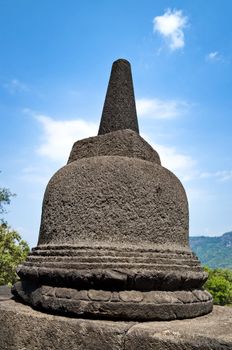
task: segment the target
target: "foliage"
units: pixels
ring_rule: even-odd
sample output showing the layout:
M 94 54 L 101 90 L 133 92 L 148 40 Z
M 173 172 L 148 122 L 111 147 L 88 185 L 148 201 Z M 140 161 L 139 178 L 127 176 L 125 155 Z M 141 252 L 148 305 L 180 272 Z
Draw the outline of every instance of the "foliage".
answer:
M 192 249 L 196 254 L 199 258 L 202 264 L 210 267 L 211 268 L 223 268 L 232 269 L 232 232 L 228 232 L 221 235 L 223 236 L 211 237 L 200 236 L 196 237 L 190 237 L 190 245 Z
M 226 269 L 211 269 L 207 267 L 204 269 L 208 272 L 209 276 L 209 277 L 204 286 L 206 290 L 208 290 L 212 295 L 214 299 L 214 303 L 219 305 L 232 304 L 232 270 Z
M 14 230 L 12 230 L 5 220 L 1 216 L 0 221 L 0 285 L 8 284 L 12 284 L 16 281 L 17 277 L 16 271 L 16 267 L 23 262 L 26 258 L 29 251 L 29 247 L 27 243 L 22 239 L 19 233 Z M 11 197 L 14 196 L 9 189 L 4 188 L 0 188 L 0 215 L 6 213 L 4 206 L 10 203 Z
M 17 278 L 16 271 L 16 267 L 25 260 L 29 252 L 29 247 L 27 243 L 22 239 L 19 233 L 15 231 L 10 229 L 10 227 L 4 223 L 0 225 L 0 285 L 9 284 L 14 284 Z
M 5 188 L 0 188 L 0 213 L 1 215 L 6 212 L 5 207 L 4 209 L 4 205 L 9 204 L 10 204 L 11 197 L 16 195 L 12 193 L 11 192 L 9 189 Z

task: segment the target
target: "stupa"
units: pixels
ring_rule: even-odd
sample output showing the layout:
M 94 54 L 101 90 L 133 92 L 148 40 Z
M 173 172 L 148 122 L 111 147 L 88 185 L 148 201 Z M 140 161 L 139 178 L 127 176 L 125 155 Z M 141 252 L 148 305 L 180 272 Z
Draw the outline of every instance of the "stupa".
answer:
M 13 286 L 13 293 L 27 303 L 38 309 L 57 314 L 94 318 L 105 318 L 121 320 L 166 320 L 190 318 L 210 313 L 213 306 L 211 295 L 202 288 L 207 276 L 194 253 L 190 250 L 188 228 L 189 222 L 187 197 L 182 184 L 174 174 L 162 166 L 158 154 L 139 134 L 130 63 L 122 58 L 113 63 L 111 74 L 102 115 L 98 136 L 78 141 L 74 144 L 67 164 L 56 173 L 48 183 L 44 197 L 39 238 L 37 247 L 33 248 L 26 261 L 18 270 L 20 281 Z

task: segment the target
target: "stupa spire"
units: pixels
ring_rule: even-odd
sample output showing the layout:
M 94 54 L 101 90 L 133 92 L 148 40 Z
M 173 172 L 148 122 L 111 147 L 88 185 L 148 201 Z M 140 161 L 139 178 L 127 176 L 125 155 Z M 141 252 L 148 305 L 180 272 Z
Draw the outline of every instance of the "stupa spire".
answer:
M 137 117 L 135 101 L 133 85 L 130 63 L 124 59 L 118 59 L 113 63 L 109 82 L 104 105 L 99 129 L 98 135 L 100 135 L 119 130 L 126 129 L 130 129 L 139 133 L 139 130 Z

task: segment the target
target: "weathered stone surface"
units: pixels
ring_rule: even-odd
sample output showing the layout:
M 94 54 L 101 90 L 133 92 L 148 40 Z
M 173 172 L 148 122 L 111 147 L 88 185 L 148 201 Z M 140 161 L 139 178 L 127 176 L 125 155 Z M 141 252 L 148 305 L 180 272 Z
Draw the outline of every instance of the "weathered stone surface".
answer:
M 103 290 L 77 290 L 70 288 L 54 287 L 52 292 L 50 287 L 41 286 L 32 282 L 25 281 L 16 283 L 13 289 L 14 294 L 21 297 L 25 301 L 38 309 L 43 308 L 52 313 L 64 314 L 70 316 L 87 316 L 97 318 L 101 317 L 107 319 L 128 319 L 141 321 L 144 320 L 170 320 L 182 318 L 196 317 L 201 315 L 206 314 L 212 310 L 212 297 L 207 291 L 198 291 L 198 295 L 194 294 L 194 291 L 157 291 L 143 292 L 135 290 L 116 291 L 112 292 Z
M 207 315 L 193 319 L 183 320 L 138 323 L 128 322 L 119 322 L 79 319 L 46 314 L 34 310 L 30 307 L 12 300 L 0 301 L 0 350 L 69 350 L 232 350 L 232 308 L 215 306 L 213 312 Z
M 96 243 L 144 245 L 145 244 L 167 245 L 174 247 L 188 247 L 188 206 L 185 191 L 176 176 L 166 169 L 154 163 L 135 158 L 116 156 L 100 156 L 80 159 L 60 169 L 52 178 L 48 184 L 44 198 L 44 207 L 42 215 L 39 244 L 74 244 L 77 240 L 88 242 L 92 245 Z
M 232 350 L 232 308 L 226 307 L 215 306 L 213 312 L 207 315 L 199 317 L 194 319 L 178 320 L 167 322 L 155 322 L 139 323 L 130 328 L 127 334 L 125 342 L 125 349 L 128 350 Z
M 89 289 L 88 294 L 90 300 L 99 301 L 109 301 L 111 297 L 111 292 L 99 290 L 90 290 Z
M 0 302 L 0 350 L 110 350 L 120 350 L 124 348 L 125 334 L 133 323 L 99 321 L 69 318 L 50 315 L 33 310 L 28 306 L 16 302 L 12 300 Z
M 125 130 L 119 130 L 114 132 L 96 136 L 81 140 L 74 143 L 68 162 L 69 163 L 82 158 L 87 158 L 97 156 L 122 156 L 132 158 L 137 158 L 149 161 L 154 162 L 160 165 L 160 159 L 158 154 L 139 134 L 132 130 L 127 129 Z
M 139 132 L 136 110 L 133 86 L 130 63 L 126 60 L 120 59 L 113 63 L 111 74 L 106 96 L 101 119 L 98 135 L 104 134 L 118 130 L 125 129 L 130 129 Z
M 8 299 L 12 297 L 11 289 L 6 285 L 2 285 L 1 287 L 0 285 L 0 301 Z
M 160 290 L 173 290 L 192 289 L 199 288 L 205 281 L 207 277 L 206 273 L 202 271 L 198 261 L 189 251 L 174 251 L 162 249 L 158 250 L 157 246 L 154 250 L 150 247 L 121 246 L 115 247 L 92 245 L 93 246 L 78 246 L 66 245 L 62 247 L 57 245 L 40 246 L 33 250 L 24 264 L 19 271 L 19 275 L 22 280 L 30 279 L 35 280 L 42 284 L 50 284 L 49 281 L 53 278 L 59 286 L 68 287 L 78 286 L 78 288 L 89 289 L 94 285 L 99 289 L 105 288 L 107 290 L 126 290 L 124 289 L 145 291 Z
M 210 312 L 213 306 L 212 297 L 201 289 L 207 277 L 197 258 L 190 250 L 188 235 L 188 203 L 184 188 L 176 176 L 161 165 L 158 153 L 145 141 L 139 135 L 130 65 L 126 60 L 118 60 L 113 65 L 98 136 L 75 142 L 68 163 L 53 176 L 48 185 L 44 197 L 41 224 L 38 245 L 30 254 L 27 260 L 17 271 L 21 281 L 13 287 L 14 294 L 33 306 L 47 311 L 77 316 L 135 320 L 166 320 L 196 317 Z

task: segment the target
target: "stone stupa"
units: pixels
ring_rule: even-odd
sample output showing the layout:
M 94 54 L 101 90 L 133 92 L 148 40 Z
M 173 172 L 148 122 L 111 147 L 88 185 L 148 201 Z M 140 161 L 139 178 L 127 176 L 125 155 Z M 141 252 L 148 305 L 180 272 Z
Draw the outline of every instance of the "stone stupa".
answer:
M 207 273 L 203 271 L 197 258 L 190 249 L 188 227 L 189 223 L 187 198 L 182 184 L 174 174 L 162 166 L 158 154 L 139 134 L 130 64 L 125 59 L 114 61 L 102 115 L 98 136 L 78 141 L 74 144 L 67 165 L 60 169 L 49 181 L 44 197 L 41 223 L 38 246 L 32 250 L 25 263 L 19 267 L 18 274 L 21 280 L 13 286 L 13 293 L 27 303 L 38 309 L 57 314 L 95 318 L 105 318 L 127 320 L 168 320 L 195 317 L 209 313 L 212 309 L 212 296 L 201 288 L 207 278 Z

